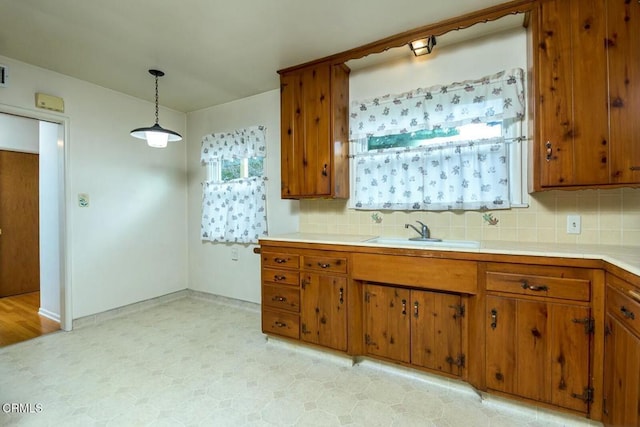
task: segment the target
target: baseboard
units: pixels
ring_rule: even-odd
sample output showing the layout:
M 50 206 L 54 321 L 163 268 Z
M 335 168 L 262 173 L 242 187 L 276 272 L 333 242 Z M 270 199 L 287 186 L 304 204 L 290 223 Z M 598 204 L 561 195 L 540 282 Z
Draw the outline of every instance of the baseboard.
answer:
M 77 329 L 93 325 L 112 319 L 124 316 L 176 300 L 188 297 L 189 295 L 189 291 L 185 289 L 158 297 L 134 303 L 92 315 L 79 318 L 73 320 L 73 329 Z
M 260 312 L 260 305 L 255 303 L 235 299 L 199 291 L 186 289 L 176 292 L 147 300 L 131 304 L 92 315 L 79 318 L 73 320 L 73 329 L 78 329 L 97 324 L 112 319 L 124 316 L 183 298 L 194 298 L 240 308 L 255 312 Z
M 49 311 L 45 309 L 41 308 L 39 308 L 38 314 L 49 319 L 57 322 L 60 323 L 60 315 Z

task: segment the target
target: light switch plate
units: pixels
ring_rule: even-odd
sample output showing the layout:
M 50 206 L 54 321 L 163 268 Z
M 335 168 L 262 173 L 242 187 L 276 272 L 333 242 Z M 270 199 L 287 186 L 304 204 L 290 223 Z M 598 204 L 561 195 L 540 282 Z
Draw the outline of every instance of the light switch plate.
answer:
M 78 196 L 78 203 L 79 207 L 89 207 L 90 199 L 89 200 L 89 195 L 85 193 L 79 193 Z

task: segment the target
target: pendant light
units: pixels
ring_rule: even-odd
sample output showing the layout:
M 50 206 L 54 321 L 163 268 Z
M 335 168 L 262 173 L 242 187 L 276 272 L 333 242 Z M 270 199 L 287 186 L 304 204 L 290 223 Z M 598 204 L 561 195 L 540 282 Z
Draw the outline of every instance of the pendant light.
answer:
M 180 134 L 171 130 L 163 128 L 159 125 L 158 102 L 158 77 L 162 77 L 166 74 L 162 71 L 154 69 L 148 70 L 151 75 L 155 76 L 155 124 L 150 127 L 144 127 L 135 129 L 131 131 L 131 136 L 141 139 L 146 139 L 149 146 L 156 148 L 166 148 L 168 141 L 180 141 L 182 138 Z

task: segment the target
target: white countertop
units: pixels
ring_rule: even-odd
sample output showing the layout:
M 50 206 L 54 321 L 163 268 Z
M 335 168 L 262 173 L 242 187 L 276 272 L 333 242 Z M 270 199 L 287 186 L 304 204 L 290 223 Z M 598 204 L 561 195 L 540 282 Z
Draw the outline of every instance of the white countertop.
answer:
M 307 233 L 291 233 L 281 235 L 265 237 L 260 240 L 291 242 L 330 244 L 377 247 L 392 247 L 423 250 L 440 251 L 449 251 L 493 254 L 539 256 L 590 259 L 600 259 L 636 275 L 640 276 L 640 246 L 588 245 L 501 241 L 481 241 L 478 248 L 469 248 L 438 246 L 417 246 L 413 244 L 386 244 L 369 242 L 367 241 L 380 236 L 370 235 L 358 235 Z

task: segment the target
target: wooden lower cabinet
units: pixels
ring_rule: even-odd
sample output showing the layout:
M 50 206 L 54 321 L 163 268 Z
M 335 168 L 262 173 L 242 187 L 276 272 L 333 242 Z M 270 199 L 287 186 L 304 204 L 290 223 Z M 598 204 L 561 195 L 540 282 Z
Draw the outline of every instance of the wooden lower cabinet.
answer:
M 603 411 L 603 421 L 606 426 L 627 427 L 640 427 L 640 289 L 612 275 L 607 275 L 605 335 L 605 353 Z
M 486 380 L 488 389 L 558 406 L 583 413 L 588 413 L 591 395 L 590 386 L 590 359 L 591 319 L 589 306 L 488 295 L 487 299 L 486 328 Z
M 304 272 L 301 278 L 301 340 L 342 351 L 347 351 L 347 277 L 334 276 L 318 273 Z
M 460 295 L 395 287 L 378 284 L 366 283 L 364 287 L 365 337 L 366 352 L 372 355 L 450 374 L 460 376 L 464 363 L 464 356 L 461 351 L 462 337 L 462 328 L 461 321 L 463 310 Z

